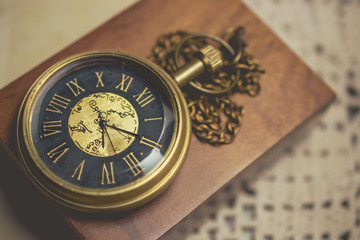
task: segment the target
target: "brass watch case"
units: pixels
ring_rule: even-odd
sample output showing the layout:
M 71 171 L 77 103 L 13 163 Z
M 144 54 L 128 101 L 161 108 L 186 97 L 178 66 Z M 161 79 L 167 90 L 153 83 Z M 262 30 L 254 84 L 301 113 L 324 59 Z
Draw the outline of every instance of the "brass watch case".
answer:
M 69 208 L 85 212 L 95 212 L 102 213 L 127 210 L 135 208 L 148 202 L 160 194 L 171 182 L 179 171 L 185 159 L 189 148 L 191 135 L 191 124 L 188 107 L 180 89 L 177 85 L 176 81 L 159 67 L 147 60 L 130 54 L 116 51 L 98 51 L 96 52 L 89 52 L 73 56 L 57 63 L 44 72 L 34 83 L 24 99 L 19 112 L 17 123 L 17 138 L 19 154 L 21 160 L 30 178 L 40 190 L 56 202 Z M 42 86 L 55 74 L 64 69 L 72 63 L 96 56 L 110 56 L 119 57 L 128 61 L 132 61 L 143 66 L 157 76 L 160 82 L 169 93 L 171 103 L 174 110 L 175 122 L 174 135 L 162 162 L 153 170 L 144 176 L 126 185 L 121 186 L 108 189 L 95 189 L 77 186 L 66 181 L 57 176 L 51 171 L 46 166 L 38 155 L 31 137 L 31 121 L 32 109 L 38 96 L 45 93 L 40 91 Z

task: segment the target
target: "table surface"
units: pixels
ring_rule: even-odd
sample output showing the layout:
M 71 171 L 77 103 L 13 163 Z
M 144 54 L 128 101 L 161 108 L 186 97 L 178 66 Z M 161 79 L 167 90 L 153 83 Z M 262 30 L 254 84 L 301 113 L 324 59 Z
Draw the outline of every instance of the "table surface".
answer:
M 359 124 L 359 81 L 355 81 L 359 73 L 358 58 L 354 53 L 359 52 L 359 46 L 356 41 L 359 33 L 352 30 L 359 24 L 359 8 L 356 3 L 340 4 L 334 1 L 309 2 L 298 2 L 290 4 L 282 1 L 263 2 L 259 1 L 245 1 L 279 34 L 281 38 L 335 89 L 338 95 L 338 100 L 310 133 L 300 139 L 297 135 L 283 151 L 274 155 L 275 163 L 264 170 L 259 170 L 264 163 L 259 162 L 252 166 L 240 180 L 236 180 L 223 191 L 219 192 L 206 204 L 199 209 L 189 218 L 171 232 L 166 238 L 172 239 L 180 231 L 186 230 L 186 239 L 203 239 L 215 237 L 232 237 L 240 239 L 251 239 L 251 235 L 261 239 L 265 236 L 281 237 L 294 235 L 300 238 L 309 235 L 316 237 L 329 235 L 335 237 L 349 235 L 356 239 L 359 230 L 354 223 L 360 213 L 358 192 L 359 172 L 359 147 L 357 143 Z M 56 13 L 65 17 L 69 23 L 63 30 L 54 28 L 57 16 L 48 9 L 42 20 L 38 10 L 30 11 L 33 15 L 24 15 L 27 6 L 4 1 L 0 2 L 9 8 L 0 15 L 1 19 L 7 19 L 6 27 L 7 34 L 1 34 L 5 55 L 2 55 L 1 69 L 2 79 L 13 79 L 77 38 L 86 32 L 68 30 L 72 18 L 58 9 L 69 9 L 70 3 L 66 1 L 55 7 Z M 1 199 L 1 232 L 13 239 L 35 238 L 8 209 L 6 199 Z M 33 35 L 25 16 L 33 20 L 35 15 L 46 31 L 47 14 L 53 16 L 54 22 L 49 21 L 49 28 L 56 32 L 51 36 L 39 34 L 38 27 L 33 27 L 38 33 Z M 83 12 L 90 14 L 95 11 L 97 16 L 103 15 L 88 30 L 107 18 L 110 10 L 116 13 L 119 9 L 110 4 L 109 9 L 92 7 Z M 48 51 L 44 50 L 43 55 L 37 50 L 44 48 L 44 42 L 49 45 Z M 77 11 L 72 8 L 73 20 Z M 22 23 L 16 16 L 23 16 Z M 25 52 L 20 49 L 27 50 L 29 55 L 24 56 Z M 335 219 L 343 219 L 339 225 Z M 59 48 L 52 52 L 55 45 Z M 24 43 L 24 39 L 33 39 Z M 44 37 L 50 37 L 41 42 Z M 254 179 L 253 174 L 259 175 Z M 19 66 L 25 67 L 22 71 Z

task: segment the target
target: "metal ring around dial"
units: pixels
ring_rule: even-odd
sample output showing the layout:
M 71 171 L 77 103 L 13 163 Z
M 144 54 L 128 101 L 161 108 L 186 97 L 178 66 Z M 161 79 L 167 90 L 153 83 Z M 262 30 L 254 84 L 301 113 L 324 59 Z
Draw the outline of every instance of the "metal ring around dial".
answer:
M 181 47 L 183 46 L 185 42 L 191 39 L 208 39 L 218 43 L 225 48 L 225 49 L 232 57 L 236 57 L 234 49 L 224 40 L 221 38 L 215 35 L 209 34 L 190 34 L 182 39 L 177 46 L 175 50 L 175 64 L 177 68 L 180 68 L 180 64 L 179 57 Z M 188 83 L 196 89 L 205 93 L 214 95 L 223 94 L 230 91 L 237 83 L 240 76 L 239 72 L 238 71 L 235 78 L 230 85 L 222 89 L 218 90 L 214 90 L 202 87 L 198 85 L 193 82 Z

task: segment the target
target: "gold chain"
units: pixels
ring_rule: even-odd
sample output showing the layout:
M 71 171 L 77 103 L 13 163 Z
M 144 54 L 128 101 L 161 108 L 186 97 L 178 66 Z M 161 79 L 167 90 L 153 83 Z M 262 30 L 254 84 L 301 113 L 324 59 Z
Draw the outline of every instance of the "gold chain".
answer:
M 236 92 L 256 96 L 260 90 L 260 74 L 265 72 L 254 58 L 245 49 L 246 45 L 242 38 L 244 31 L 244 27 L 240 27 L 233 29 L 228 29 L 222 39 L 212 35 L 204 34 L 193 34 L 188 32 L 180 31 L 162 35 L 158 38 L 156 43 L 152 50 L 152 54 L 149 58 L 170 74 L 177 70 L 179 60 L 176 52 L 179 52 L 182 62 L 189 62 L 193 57 L 194 53 L 207 44 L 217 45 L 223 54 L 225 59 L 223 68 L 211 74 L 205 74 L 197 79 L 193 80 L 190 86 L 183 87 L 183 92 L 186 97 L 190 111 L 190 115 L 192 122 L 193 131 L 199 140 L 215 145 L 231 143 L 239 131 L 242 120 L 245 112 L 243 106 L 239 106 L 231 100 L 231 96 Z

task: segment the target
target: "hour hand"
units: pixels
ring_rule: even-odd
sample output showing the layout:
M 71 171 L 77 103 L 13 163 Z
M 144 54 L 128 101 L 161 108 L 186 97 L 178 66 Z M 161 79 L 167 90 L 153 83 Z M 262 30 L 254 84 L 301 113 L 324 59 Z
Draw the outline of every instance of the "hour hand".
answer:
M 109 134 L 107 130 L 107 126 L 106 121 L 102 119 L 100 114 L 99 113 L 100 122 L 99 120 L 99 125 L 102 130 L 102 146 L 104 149 L 104 135 L 106 134 L 109 139 L 111 145 L 115 153 L 116 153 L 115 147 L 114 146 L 112 142 Z
M 103 149 L 105 144 L 104 143 L 104 133 L 105 135 L 104 130 L 105 129 L 101 128 L 102 130 L 102 147 Z
M 102 139 L 102 148 L 106 147 L 105 146 L 105 139 L 104 141 L 105 137 L 105 130 L 106 132 L 105 126 L 103 122 L 104 121 L 100 119 L 99 125 L 101 129 Z

